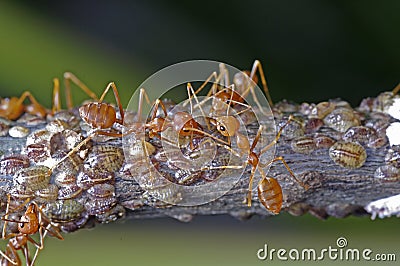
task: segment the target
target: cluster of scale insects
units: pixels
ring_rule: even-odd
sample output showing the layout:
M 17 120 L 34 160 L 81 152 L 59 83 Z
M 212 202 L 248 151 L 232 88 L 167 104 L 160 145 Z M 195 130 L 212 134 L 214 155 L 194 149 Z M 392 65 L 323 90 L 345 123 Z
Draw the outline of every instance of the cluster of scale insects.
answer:
M 83 227 L 90 220 L 106 223 L 125 217 L 125 208 L 136 209 L 141 203 L 121 205 L 118 201 L 116 186 L 119 179 L 133 181 L 136 175 L 149 175 L 149 161 L 169 181 L 180 185 L 191 186 L 214 181 L 230 159 L 225 155 L 244 156 L 245 160 L 237 169 L 251 167 L 248 192 L 245 201 L 250 207 L 252 200 L 252 180 L 257 171 L 262 177 L 257 187 L 259 200 L 270 213 L 279 213 L 282 206 L 282 190 L 277 180 L 265 174 L 262 168 L 276 161 L 282 161 L 290 174 L 304 190 L 309 187 L 296 177 L 282 157 L 276 157 L 266 163 L 261 163 L 261 157 L 279 138 L 281 134 L 287 139 L 292 139 L 292 150 L 299 153 L 309 154 L 317 150 L 329 149 L 329 157 L 339 166 L 352 169 L 362 167 L 367 157 L 366 148 L 378 148 L 386 144 L 385 130 L 391 119 L 382 108 L 392 98 L 382 96 L 363 102 L 358 109 L 352 109 L 348 103 L 338 100 L 313 104 L 298 105 L 285 102 L 278 103 L 273 108 L 274 116 L 280 119 L 279 132 L 272 142 L 260 148 L 258 144 L 264 128 L 254 120 L 254 109 L 248 107 L 245 98 L 254 88 L 249 82 L 258 82 L 256 71 L 272 106 L 261 65 L 257 60 L 248 75 L 237 76 L 232 85 L 214 88 L 208 95 L 212 100 L 212 109 L 203 120 L 194 119 L 189 112 L 169 108 L 169 102 L 157 100 L 154 104 L 151 118 L 140 120 L 140 114 L 125 113 L 121 105 L 117 89 L 112 81 L 99 98 L 71 73 L 65 73 L 65 84 L 68 110 L 61 110 L 58 79 L 54 79 L 53 108 L 48 110 L 38 103 L 28 91 L 17 97 L 2 100 L 0 106 L 0 136 L 9 135 L 13 137 L 27 137 L 25 145 L 19 154 L 4 154 L 0 160 L 1 188 L 1 198 L 8 198 L 7 203 L 2 202 L 3 238 L 10 239 L 2 258 L 3 264 L 21 264 L 16 250 L 23 249 L 27 265 L 33 264 L 38 251 L 43 248 L 43 240 L 47 233 L 62 239 L 58 231 L 71 232 Z M 216 143 L 216 156 L 209 166 L 199 170 L 181 170 L 180 161 L 174 159 L 174 155 L 160 145 L 161 136 L 169 130 L 178 135 L 180 143 L 174 143 L 186 157 L 196 157 Z M 394 179 L 394 169 L 399 169 L 399 150 L 395 147 L 388 152 L 386 163 L 378 172 L 383 179 Z M 238 119 L 229 113 L 229 107 L 240 113 L 247 124 L 255 124 L 258 130 L 252 142 L 239 130 Z M 143 141 L 134 142 L 128 151 L 136 159 L 129 162 L 125 161 L 121 143 L 124 129 L 127 135 L 144 134 Z M 93 100 L 89 103 L 74 109 L 71 98 L 71 80 Z M 110 88 L 114 94 L 118 108 L 102 101 Z M 31 242 L 37 248 L 34 260 L 30 258 L 27 242 Z M 197 92 L 188 83 L 188 98 L 195 99 Z M 23 224 L 37 223 L 30 232 L 22 230 Z M 36 126 L 46 124 L 45 129 L 29 132 L 29 126 Z M 41 246 L 29 237 L 37 232 L 40 236 Z M 140 105 L 146 97 L 145 89 L 141 89 Z M 179 202 L 179 196 L 173 193 L 159 197 L 174 197 Z M 221 73 L 210 76 L 217 81 L 223 77 Z M 237 144 L 237 150 L 233 150 L 230 144 L 233 139 Z M 11 126 L 16 118 L 18 126 Z M 136 117 L 132 120 L 126 121 L 129 116 Z M 149 203 L 158 201 L 150 198 Z M 31 104 L 24 104 L 28 98 Z M 391 97 L 395 97 L 396 92 L 392 92 Z M 365 115 L 372 110 L 371 115 Z
M 282 134 L 287 140 L 291 140 L 291 147 L 293 151 L 297 153 L 308 154 L 315 152 L 324 152 L 327 148 L 331 160 L 336 164 L 344 168 L 353 169 L 362 167 L 367 159 L 367 150 L 380 148 L 387 144 L 386 129 L 394 119 L 381 107 L 386 104 L 390 104 L 392 99 L 396 97 L 397 89 L 392 92 L 386 92 L 375 98 L 369 98 L 363 101 L 360 106 L 354 109 L 346 102 L 342 100 L 332 100 L 315 104 L 304 103 L 300 105 L 284 101 L 279 103 L 274 106 L 275 117 L 280 117 L 284 121 L 288 114 L 296 115 L 293 120 L 284 130 Z M 377 170 L 383 179 L 398 178 L 394 174 L 394 168 L 398 168 L 398 147 L 394 146 L 387 152 L 386 165 L 381 167 Z M 378 173 L 374 176 L 379 178 Z

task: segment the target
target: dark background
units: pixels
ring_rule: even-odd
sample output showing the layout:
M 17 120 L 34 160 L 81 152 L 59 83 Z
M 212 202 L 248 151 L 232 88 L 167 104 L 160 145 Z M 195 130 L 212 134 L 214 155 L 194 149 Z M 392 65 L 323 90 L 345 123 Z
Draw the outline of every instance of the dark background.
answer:
M 134 90 L 150 75 L 166 66 L 186 60 L 203 59 L 221 61 L 242 69 L 249 69 L 256 58 L 263 63 L 274 102 L 285 98 L 298 102 L 307 101 L 316 102 L 330 98 L 340 97 L 356 105 L 366 96 L 375 96 L 383 91 L 391 90 L 399 81 L 400 59 L 400 1 L 285 1 L 89 1 L 25 1 L 0 3 L 0 85 L 2 97 L 19 95 L 25 90 L 30 90 L 46 107 L 51 105 L 52 77 L 60 77 L 66 71 L 72 71 L 99 95 L 109 81 L 116 81 L 125 106 Z M 287 215 L 281 215 L 267 220 L 255 218 L 248 222 L 240 222 L 228 217 L 200 217 L 190 224 L 182 224 L 169 219 L 135 221 L 114 225 L 105 225 L 92 230 L 71 234 L 63 241 L 49 240 L 39 260 L 40 265 L 68 265 L 75 264 L 120 265 L 128 263 L 140 265 L 263 265 L 255 257 L 256 252 L 265 242 L 275 248 L 310 247 L 318 249 L 333 245 L 339 236 L 346 236 L 352 248 L 374 248 L 383 252 L 399 252 L 398 235 L 398 219 L 371 222 L 368 218 L 330 219 L 324 222 L 311 217 L 294 218 Z M 78 90 L 73 93 L 76 104 L 87 97 Z

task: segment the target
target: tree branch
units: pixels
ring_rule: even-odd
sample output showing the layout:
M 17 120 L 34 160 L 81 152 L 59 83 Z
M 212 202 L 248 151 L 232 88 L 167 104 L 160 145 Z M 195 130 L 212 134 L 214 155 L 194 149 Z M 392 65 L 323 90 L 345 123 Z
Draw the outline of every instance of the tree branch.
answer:
M 366 214 L 364 207 L 372 201 L 394 195 L 400 194 L 400 181 L 389 182 L 373 177 L 378 167 L 385 165 L 385 157 L 390 147 L 386 144 L 378 148 L 366 148 L 367 156 L 366 163 L 359 169 L 348 169 L 338 165 L 330 158 L 328 148 L 317 149 L 308 154 L 295 152 L 292 147 L 293 137 L 284 133 L 277 146 L 276 155 L 284 157 L 286 161 L 297 177 L 309 186 L 308 191 L 303 188 L 291 178 L 286 168 L 280 163 L 274 163 L 269 171 L 268 176 L 276 178 L 282 186 L 284 200 L 282 209 L 294 215 L 301 215 L 308 212 L 322 219 L 332 216 L 342 218 L 352 214 Z M 169 216 L 184 221 L 190 221 L 194 215 L 204 215 L 227 214 L 240 219 L 245 219 L 255 215 L 267 216 L 272 215 L 260 203 L 257 198 L 257 193 L 253 193 L 253 203 L 250 208 L 243 204 L 247 189 L 250 170 L 248 166 L 242 179 L 224 196 L 204 205 L 189 207 L 174 206 L 166 204 L 149 197 L 135 180 L 127 180 L 121 175 L 121 171 L 116 172 L 115 187 L 117 203 L 125 207 L 126 214 L 125 218 L 133 218 L 137 219 Z M 26 138 L 17 138 L 7 135 L 0 137 L 1 151 L 6 155 L 20 153 L 26 143 Z M 0 183 L 3 190 L 1 201 L 4 208 L 9 187 L 11 176 L 3 176 Z M 317 132 L 322 132 L 326 135 L 337 140 L 343 135 L 325 126 L 320 128 Z M 278 105 L 275 114 L 278 125 L 283 117 Z M 45 128 L 47 123 L 29 127 L 31 132 Z M 298 110 L 293 113 L 295 117 L 305 117 Z M 366 112 L 361 117 L 370 117 L 374 114 Z M 25 122 L 17 122 L 13 125 L 20 125 L 27 126 Z M 252 131 L 253 137 L 258 127 L 253 127 Z M 315 136 L 316 131 L 307 135 Z

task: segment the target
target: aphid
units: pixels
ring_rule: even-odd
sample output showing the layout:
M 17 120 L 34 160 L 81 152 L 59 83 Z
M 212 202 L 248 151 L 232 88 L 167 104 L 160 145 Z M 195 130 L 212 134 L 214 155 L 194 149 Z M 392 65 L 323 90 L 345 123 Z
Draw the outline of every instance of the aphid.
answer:
M 6 215 L 1 219 L 5 221 L 3 228 L 2 238 L 5 239 L 10 238 L 4 253 L 1 250 L 0 253 L 3 257 L 1 261 L 2 265 L 8 265 L 8 262 L 15 265 L 21 265 L 21 261 L 17 251 L 22 249 L 26 261 L 26 265 L 33 265 L 36 259 L 39 250 L 43 249 L 44 245 L 44 239 L 47 233 L 63 241 L 63 238 L 58 229 L 43 212 L 35 202 L 31 202 L 28 206 L 24 214 L 19 221 L 8 219 L 10 198 L 9 196 L 7 206 Z M 5 235 L 7 224 L 7 222 L 13 222 L 18 224 L 18 233 L 13 233 Z M 32 260 L 30 259 L 29 254 L 28 241 L 36 247 L 36 252 Z M 40 243 L 37 242 L 30 236 L 39 233 Z
M 124 161 L 124 157 L 123 150 L 119 147 L 108 145 L 95 145 L 90 151 L 87 157 L 84 162 L 84 167 L 87 168 L 93 169 L 99 172 L 114 172 L 118 171 L 121 167 Z
M 9 155 L 11 156 L 7 156 L 0 160 L 0 174 L 3 175 L 12 175 L 17 171 L 23 168 L 27 168 L 30 164 L 29 159 L 27 156 L 23 155 Z
M 11 137 L 18 138 L 22 138 L 26 137 L 29 133 L 29 129 L 25 127 L 21 126 L 14 126 L 10 128 L 8 132 Z
M 86 190 L 95 185 L 107 182 L 113 182 L 114 178 L 114 172 L 108 172 L 104 171 L 98 172 L 92 169 L 84 169 L 83 171 L 79 172 L 79 173 L 76 179 L 76 184 L 81 188 Z
M 317 148 L 316 145 L 315 141 L 313 137 L 306 136 L 302 136 L 302 137 L 295 138 L 291 143 L 291 148 L 292 148 L 294 152 L 306 154 L 308 154 L 312 152 Z
M 360 125 L 360 121 L 353 110 L 349 108 L 336 108 L 324 118 L 324 123 L 328 126 L 340 132 L 344 132 L 350 128 L 351 127 L 358 126 Z
M 46 188 L 48 185 L 50 180 L 51 174 L 51 169 L 45 166 L 29 166 L 31 167 L 21 169 L 16 172 L 13 177 L 14 184 L 23 186 L 33 191 Z
M 329 155 L 332 160 L 337 164 L 342 167 L 352 169 L 356 168 L 360 168 L 365 163 L 367 156 L 366 150 L 358 143 L 351 142 L 337 141 L 329 150 Z

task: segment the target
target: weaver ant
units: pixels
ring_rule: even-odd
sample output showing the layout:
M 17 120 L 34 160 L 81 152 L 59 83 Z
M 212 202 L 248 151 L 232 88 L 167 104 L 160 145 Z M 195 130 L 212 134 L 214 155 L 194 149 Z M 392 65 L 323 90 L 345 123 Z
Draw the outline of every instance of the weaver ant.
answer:
M 40 117 L 46 117 L 47 114 L 53 114 L 61 109 L 59 97 L 59 81 L 56 77 L 53 81 L 53 99 L 52 110 L 47 109 L 38 102 L 32 94 L 28 91 L 23 92 L 19 98 L 17 97 L 5 98 L 1 99 L 0 108 L 0 116 L 7 119 L 14 120 L 18 119 L 22 114 L 26 113 L 34 115 Z M 31 103 L 27 105 L 24 104 L 24 101 L 28 98 Z
M 228 70 L 224 64 L 220 64 L 220 73 L 213 72 L 200 87 L 196 90 L 195 94 L 198 94 L 208 83 L 214 79 L 213 85 L 207 94 L 208 98 L 201 103 L 202 104 L 210 98 L 212 98 L 213 113 L 216 114 L 221 113 L 225 107 L 226 108 L 225 104 L 228 104 L 228 106 L 243 105 L 247 106 L 244 101 L 250 92 L 253 99 L 261 112 L 265 112 L 258 98 L 254 89 L 258 81 L 257 74 L 258 73 L 260 77 L 264 92 L 271 107 L 273 104 L 261 63 L 257 60 L 255 60 L 251 71 L 245 71 L 236 73 L 233 80 L 233 84 L 230 84 Z M 223 85 L 222 89 L 217 85 L 220 81 Z
M 206 168 L 211 170 L 216 169 L 232 168 L 237 169 L 242 168 L 248 165 L 251 165 L 251 173 L 249 179 L 248 193 L 244 203 L 247 203 L 250 208 L 252 197 L 252 191 L 253 179 L 256 171 L 258 170 L 262 178 L 258 185 L 258 195 L 261 202 L 265 207 L 268 210 L 274 213 L 279 213 L 282 205 L 282 195 L 280 197 L 278 193 L 282 194 L 282 189 L 279 184 L 275 179 L 267 177 L 263 169 L 262 168 L 268 166 L 277 161 L 281 161 L 295 181 L 300 184 L 303 188 L 308 189 L 308 186 L 296 177 L 282 156 L 276 157 L 263 165 L 260 161 L 260 157 L 275 144 L 276 144 L 284 128 L 293 118 L 291 115 L 284 126 L 280 128 L 274 140 L 264 147 L 257 153 L 253 151 L 260 139 L 263 128 L 260 124 L 255 138 L 250 146 L 248 139 L 238 131 L 238 125 L 239 123 L 235 117 L 231 116 L 227 116 L 225 117 L 216 117 L 213 122 L 217 127 L 217 129 L 223 136 L 236 137 L 237 145 L 241 151 L 242 154 L 247 153 L 247 159 L 243 166 L 232 166 L 212 167 Z
M 2 233 L 2 239 L 9 239 L 9 241 L 4 252 L 0 251 L 0 255 L 3 257 L 1 260 L 2 265 L 8 265 L 9 262 L 14 265 L 21 265 L 21 260 L 18 253 L 18 250 L 22 250 L 27 266 L 33 265 L 37 257 L 39 250 L 43 249 L 44 245 L 44 239 L 47 233 L 61 240 L 64 240 L 57 227 L 54 226 L 48 217 L 44 214 L 39 206 L 34 202 L 30 202 L 25 212 L 21 217 L 19 221 L 8 219 L 10 200 L 10 195 L 8 195 L 8 199 L 6 213 L 2 219 L 4 222 Z M 6 227 L 8 222 L 13 222 L 18 223 L 18 233 L 11 233 L 6 236 Z M 32 260 L 30 259 L 28 243 L 30 243 L 36 247 L 36 251 Z M 39 232 L 40 243 L 36 242 L 31 236 Z M 13 211 L 16 211 L 25 205 L 22 204 Z

